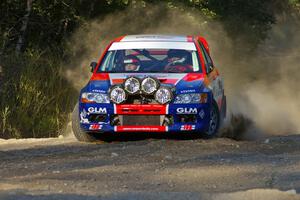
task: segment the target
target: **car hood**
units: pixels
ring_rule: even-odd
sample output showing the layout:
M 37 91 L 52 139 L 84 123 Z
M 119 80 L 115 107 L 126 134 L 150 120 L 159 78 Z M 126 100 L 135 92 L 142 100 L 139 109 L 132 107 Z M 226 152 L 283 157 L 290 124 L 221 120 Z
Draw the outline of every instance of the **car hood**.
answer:
M 112 85 L 122 84 L 126 78 L 133 76 L 142 79 L 146 77 L 153 77 L 159 80 L 162 84 L 166 85 L 175 86 L 176 90 L 176 93 L 180 94 L 181 93 L 193 93 L 202 91 L 204 86 L 205 78 L 204 74 L 200 73 L 104 73 L 94 74 L 93 75 L 86 89 L 93 92 L 99 92 L 103 93 L 107 92 Z

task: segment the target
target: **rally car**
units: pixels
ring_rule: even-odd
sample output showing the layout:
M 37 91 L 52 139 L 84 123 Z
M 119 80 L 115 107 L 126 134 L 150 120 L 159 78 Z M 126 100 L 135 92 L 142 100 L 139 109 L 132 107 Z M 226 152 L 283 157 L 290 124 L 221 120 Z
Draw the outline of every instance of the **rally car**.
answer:
M 216 136 L 219 128 L 226 115 L 226 97 L 224 93 L 224 87 L 223 80 L 213 62 L 210 55 L 209 45 L 203 37 L 197 36 L 147 35 L 130 35 L 115 39 L 109 44 L 98 62 L 91 62 L 92 75 L 87 85 L 82 89 L 72 117 L 72 126 L 74 134 L 79 141 L 95 141 L 98 134 L 110 133 L 135 132 L 136 134 L 144 132 L 168 132 L 172 133 L 183 132 L 202 134 L 206 139 Z

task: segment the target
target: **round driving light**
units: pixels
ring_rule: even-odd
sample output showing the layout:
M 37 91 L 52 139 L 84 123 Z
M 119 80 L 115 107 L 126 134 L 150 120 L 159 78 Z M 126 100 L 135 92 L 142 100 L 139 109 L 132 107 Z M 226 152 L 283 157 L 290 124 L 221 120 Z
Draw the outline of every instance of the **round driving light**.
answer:
M 182 103 L 182 99 L 181 95 L 177 95 L 174 101 L 174 103 L 178 103 L 176 104 L 181 103 Z
M 124 88 L 127 92 L 131 94 L 135 94 L 140 91 L 140 82 L 138 78 L 134 77 L 130 77 L 126 79 L 124 83 Z
M 105 101 L 104 96 L 100 94 L 95 96 L 95 101 L 98 103 Z
M 108 95 L 104 94 L 96 94 L 95 97 L 95 102 L 98 103 L 109 103 L 110 101 Z
M 113 87 L 112 87 L 109 93 L 110 100 L 115 103 L 118 104 L 123 103 L 127 98 L 127 96 L 125 90 L 120 86 L 115 86 Z
M 159 87 L 159 83 L 156 79 L 149 77 L 148 77 L 144 79 L 143 80 L 141 84 L 141 89 L 144 93 L 149 95 L 154 93 Z
M 173 96 L 171 90 L 169 88 L 165 87 L 162 87 L 158 89 L 155 94 L 155 99 L 158 103 L 163 104 L 169 103 L 172 99 Z
M 184 94 L 183 96 L 182 94 L 182 99 L 184 103 L 191 103 L 192 99 L 191 95 L 189 94 Z
M 86 99 L 90 101 L 94 101 L 95 95 L 94 93 L 87 93 L 86 98 Z

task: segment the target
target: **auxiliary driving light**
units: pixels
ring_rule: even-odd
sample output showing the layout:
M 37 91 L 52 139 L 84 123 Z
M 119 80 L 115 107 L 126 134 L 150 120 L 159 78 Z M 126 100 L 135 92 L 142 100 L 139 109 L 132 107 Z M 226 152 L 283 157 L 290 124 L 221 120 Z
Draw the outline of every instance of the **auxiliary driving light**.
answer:
M 124 89 L 130 94 L 135 94 L 140 91 L 141 83 L 140 85 L 140 80 L 138 78 L 134 77 L 130 77 L 126 79 L 124 83 Z
M 109 94 L 109 96 L 111 101 L 117 104 L 123 103 L 125 100 L 126 102 L 127 96 L 125 91 L 121 86 L 117 85 L 118 86 L 114 86 L 110 89 Z
M 173 97 L 172 93 L 170 89 L 166 87 L 161 87 L 156 91 L 155 95 L 155 99 L 158 103 L 163 104 L 169 103 L 172 99 Z
M 154 93 L 159 87 L 159 83 L 158 80 L 155 79 L 151 77 L 147 77 L 143 79 L 141 84 L 141 88 L 142 92 L 148 95 L 150 95 Z

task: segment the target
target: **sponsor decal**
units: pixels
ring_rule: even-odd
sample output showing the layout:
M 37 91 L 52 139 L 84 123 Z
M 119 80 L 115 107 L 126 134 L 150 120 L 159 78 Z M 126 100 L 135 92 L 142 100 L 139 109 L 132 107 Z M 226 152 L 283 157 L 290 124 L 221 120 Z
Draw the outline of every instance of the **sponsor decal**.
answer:
M 80 123 L 89 123 L 89 121 L 87 117 L 88 114 L 84 108 L 80 114 Z
M 188 90 L 183 90 L 179 92 L 182 94 L 191 93 L 195 93 L 197 91 L 195 89 L 192 89 Z
M 201 109 L 201 111 L 199 113 L 200 118 L 203 119 L 204 119 L 205 115 L 205 113 L 203 109 Z
M 147 104 L 142 105 L 136 104 L 134 104 L 124 105 L 120 104 L 122 105 L 115 105 L 115 114 L 131 114 L 135 115 L 144 114 L 159 114 L 163 115 L 167 113 L 168 113 L 168 106 L 166 105 Z
M 196 126 L 197 125 L 181 125 L 181 126 L 180 130 L 183 131 L 190 131 L 195 130 Z
M 177 108 L 176 110 L 177 114 L 197 114 L 198 112 L 197 108 Z
M 138 131 L 147 132 L 164 132 L 168 131 L 168 127 L 166 126 L 116 126 L 116 127 L 115 131 L 118 132 L 128 132 L 126 131 L 133 132 L 140 132 Z
M 90 107 L 89 106 L 88 111 L 89 113 L 100 114 L 106 114 L 107 113 L 107 109 L 105 108 Z
M 135 76 L 139 78 L 149 77 L 148 76 L 154 77 L 159 80 L 163 83 L 166 84 L 175 84 L 183 78 L 186 74 L 184 73 L 170 73 L 172 74 L 163 73 L 157 74 L 159 73 L 142 73 L 144 74 L 138 73 L 111 73 L 109 77 L 110 77 L 110 80 L 111 84 L 121 84 L 127 78 L 131 76 Z
M 106 91 L 97 89 L 93 89 L 92 92 L 101 93 L 106 93 Z
M 102 129 L 102 125 L 98 124 L 93 124 L 89 126 L 89 130 L 101 130 Z

